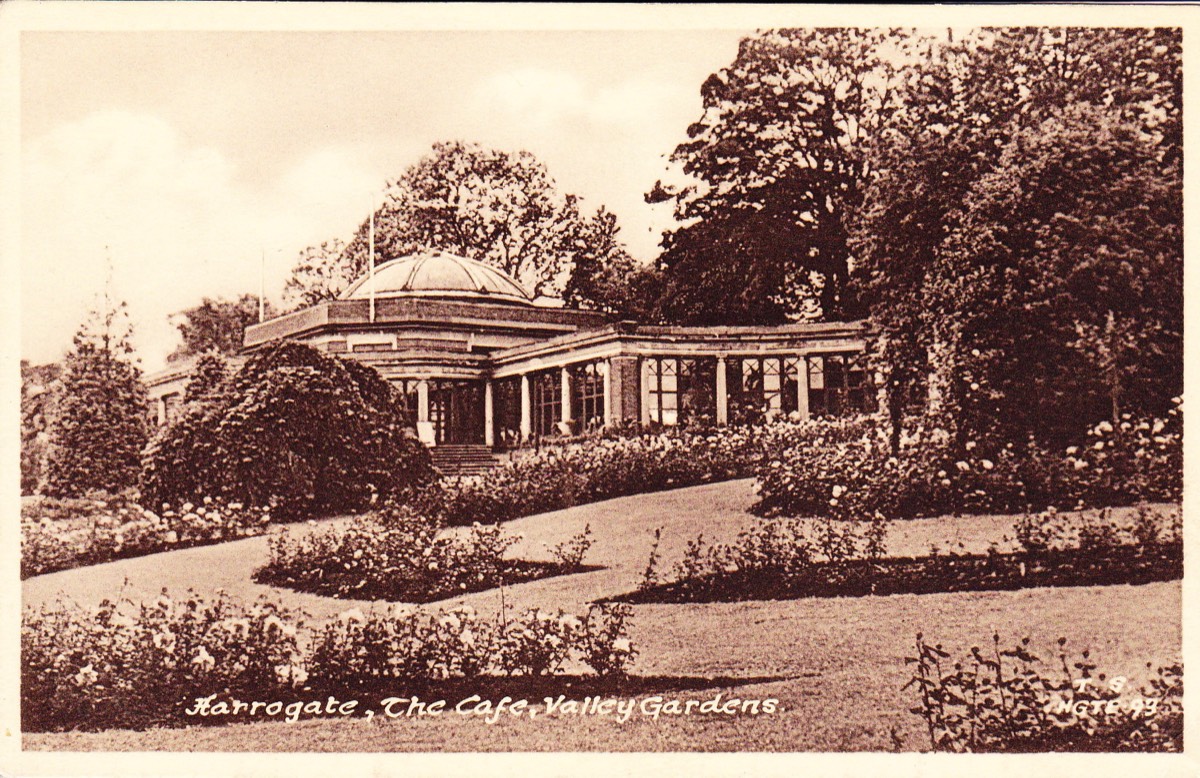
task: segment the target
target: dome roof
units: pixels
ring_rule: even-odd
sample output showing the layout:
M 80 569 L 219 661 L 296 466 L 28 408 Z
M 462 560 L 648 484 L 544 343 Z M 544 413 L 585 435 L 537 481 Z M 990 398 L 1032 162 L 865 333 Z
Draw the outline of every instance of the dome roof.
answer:
M 439 251 L 417 253 L 376 265 L 373 280 L 369 273 L 361 277 L 340 295 L 340 299 L 369 299 L 373 282 L 376 298 L 419 296 L 461 298 L 470 298 L 499 302 L 533 304 L 533 296 L 517 281 L 502 271 L 478 261 Z

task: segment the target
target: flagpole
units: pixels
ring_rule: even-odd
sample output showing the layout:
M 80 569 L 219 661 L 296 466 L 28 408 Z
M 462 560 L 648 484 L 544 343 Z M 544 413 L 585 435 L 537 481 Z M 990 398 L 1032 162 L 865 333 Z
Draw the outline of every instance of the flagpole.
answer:
M 369 240 L 369 319 L 371 323 L 375 323 L 376 313 L 374 272 L 375 262 L 375 237 L 374 220 L 375 202 L 373 192 L 370 197 Z

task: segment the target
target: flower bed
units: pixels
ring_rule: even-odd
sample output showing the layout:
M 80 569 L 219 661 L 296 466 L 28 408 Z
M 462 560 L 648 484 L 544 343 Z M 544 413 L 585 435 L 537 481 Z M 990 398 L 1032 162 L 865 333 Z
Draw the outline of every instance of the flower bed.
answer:
M 477 522 L 489 524 L 607 499 L 751 476 L 761 452 L 763 427 L 732 427 L 702 431 L 678 430 L 630 437 L 600 438 L 570 444 L 524 456 L 482 475 L 444 479 L 418 492 L 408 500 L 418 512 L 443 518 L 450 524 L 467 525 Z
M 762 440 L 764 451 L 757 468 L 760 498 L 755 511 L 767 516 L 797 516 L 860 520 L 880 512 L 892 518 L 902 519 L 959 513 L 1010 512 L 1053 505 L 1066 508 L 1130 505 L 1140 502 L 1179 501 L 1182 493 L 1182 419 L 1178 404 L 1162 419 L 1124 419 L 1118 426 L 1104 421 L 1088 429 L 1077 444 L 1054 452 L 1035 442 L 966 442 L 956 449 L 945 431 L 916 423 L 901 436 L 899 451 L 894 453 L 886 428 L 877 417 L 776 423 L 765 428 Z
M 159 513 L 141 508 L 130 494 L 112 496 L 100 495 L 87 499 L 59 500 L 43 498 L 22 506 L 22 578 L 123 558 L 262 534 L 271 517 L 267 510 L 206 498 L 199 504 L 185 503 L 176 510 L 165 504 Z
M 296 614 L 263 600 L 246 607 L 219 595 L 209 601 L 193 593 L 175 600 L 165 592 L 152 604 L 105 601 L 93 610 L 61 604 L 36 611 L 25 608 L 21 633 L 22 667 L 22 725 L 25 731 L 143 727 L 179 719 L 190 699 L 223 689 L 246 694 L 278 688 L 286 678 L 285 671 L 299 661 Z
M 219 592 L 211 600 L 191 592 L 179 600 L 164 594 L 155 603 L 105 602 L 91 611 L 62 603 L 36 611 L 26 608 L 22 622 L 22 723 L 24 731 L 92 730 L 222 722 L 220 714 L 198 719 L 186 712 L 207 698 L 211 707 L 231 699 L 281 701 L 317 691 L 327 694 L 380 687 L 391 690 L 471 679 L 539 679 L 589 669 L 595 678 L 620 679 L 637 653 L 627 636 L 628 605 L 595 605 L 581 615 L 535 610 L 485 620 L 466 607 L 440 612 L 379 613 L 351 610 L 317 628 L 309 642 L 302 639 L 303 616 L 262 599 L 248 607 L 231 601 Z
M 989 553 L 891 558 L 882 557 L 882 529 L 857 530 L 852 522 L 841 528 L 827 519 L 818 526 L 793 520 L 772 521 L 741 535 L 735 543 L 704 548 L 701 539 L 693 541 L 668 582 L 659 582 L 652 564 L 640 589 L 616 600 L 637 603 L 738 601 L 822 597 L 1009 590 L 1046 586 L 1083 586 L 1145 583 L 1183 578 L 1182 539 L 1178 512 L 1165 516 L 1142 508 L 1130 525 L 1115 525 L 1108 510 L 1071 519 L 1055 512 L 1021 518 L 1014 527 L 1020 549 L 1004 554 L 994 546 Z
M 538 609 L 492 619 L 482 619 L 468 605 L 436 613 L 417 611 L 401 615 L 352 611 L 325 625 L 315 638 L 306 664 L 310 677 L 319 678 L 321 686 L 356 689 L 399 681 L 419 683 L 488 677 L 535 677 L 560 674 L 570 665 L 589 667 L 597 676 L 621 675 L 636 653 L 626 634 L 630 607 L 620 604 L 593 605 L 584 615 Z
M 424 603 L 471 592 L 552 576 L 586 571 L 583 561 L 590 543 L 590 527 L 555 548 L 555 563 L 507 559 L 506 551 L 521 538 L 506 533 L 499 526 L 474 524 L 466 533 L 448 533 L 440 521 L 423 518 L 408 507 L 393 504 L 376 513 L 357 517 L 345 525 L 294 532 L 285 530 L 270 538 L 269 560 L 254 576 L 255 581 L 328 596 Z
M 298 535 L 285 531 L 271 540 L 270 561 L 256 573 L 255 581 L 331 596 L 411 602 L 429 602 L 456 595 L 539 578 L 583 571 L 582 559 L 591 539 L 573 538 L 559 545 L 555 564 L 506 559 L 504 553 L 515 541 L 494 526 L 504 521 L 609 498 L 749 476 L 761 451 L 762 427 L 746 427 L 704 431 L 680 430 L 638 436 L 595 438 L 531 454 L 480 476 L 443 479 L 388 503 L 377 515 L 369 514 L 344 525 Z M 471 525 L 466 536 L 442 532 L 446 525 Z
M 1057 670 L 1047 673 L 1040 658 L 1031 651 L 1029 637 L 1010 649 L 1000 650 L 1000 635 L 995 634 L 990 652 L 973 646 L 969 657 L 954 662 L 940 644 L 930 646 L 919 632 L 916 639 L 916 657 L 905 658 L 915 672 L 905 687 L 914 686 L 920 703 L 911 711 L 925 719 L 931 746 L 935 751 L 962 752 L 1012 752 L 1035 753 L 1070 751 L 1115 752 L 1181 752 L 1183 747 L 1182 664 L 1159 667 L 1146 688 L 1136 689 L 1123 677 L 1107 678 L 1104 673 L 1095 674 L 1096 666 L 1086 649 L 1078 661 L 1069 663 L 1065 638 L 1058 638 Z

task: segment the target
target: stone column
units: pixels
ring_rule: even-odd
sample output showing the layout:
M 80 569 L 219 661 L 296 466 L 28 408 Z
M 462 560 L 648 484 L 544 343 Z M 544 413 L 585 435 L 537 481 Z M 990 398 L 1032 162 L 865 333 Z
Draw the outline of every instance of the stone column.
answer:
M 727 384 L 726 361 L 725 357 L 718 357 L 716 364 L 716 421 L 718 425 L 724 425 L 728 423 L 728 397 Z
M 606 427 L 613 423 L 614 419 L 612 400 L 614 394 L 613 389 L 613 372 L 612 365 L 610 360 L 605 360 L 600 363 L 600 368 L 603 372 L 603 399 L 604 407 L 603 422 Z
M 638 361 L 636 357 L 624 356 L 610 358 L 608 368 L 608 379 L 609 395 L 606 399 L 606 412 L 614 425 L 639 419 L 638 399 L 640 392 L 638 379 L 639 373 Z M 608 401 L 611 400 L 611 411 L 607 410 Z
M 417 384 L 417 428 L 418 438 L 427 445 L 431 446 L 436 444 L 436 435 L 430 419 L 430 407 L 429 384 L 428 380 L 420 380 Z
M 797 409 L 799 417 L 803 420 L 808 419 L 810 415 L 809 404 L 808 364 L 806 356 L 800 355 L 797 359 L 796 373 L 797 393 Z
M 767 414 L 768 418 L 777 417 L 782 411 L 783 358 L 772 358 L 763 359 L 763 384 L 764 394 L 771 393 Z M 772 376 L 767 375 L 766 366 L 771 359 L 775 361 L 778 368 L 776 375 Z
M 487 378 L 484 383 L 484 444 L 490 448 L 495 446 L 494 423 L 494 394 L 493 381 Z
M 165 397 L 158 399 L 157 406 L 157 420 L 158 426 L 162 426 L 166 425 L 168 421 L 167 414 L 167 405 Z
M 642 358 L 640 361 L 640 379 L 639 420 L 642 425 L 649 425 L 651 420 L 650 411 L 650 394 L 649 379 L 652 363 L 650 359 Z
M 571 379 L 569 368 L 565 366 L 560 369 L 560 380 L 561 420 L 563 423 L 569 425 L 572 420 L 572 406 Z
M 520 377 L 520 435 L 522 441 L 528 440 L 532 433 L 532 424 L 530 383 L 528 374 L 522 374 Z

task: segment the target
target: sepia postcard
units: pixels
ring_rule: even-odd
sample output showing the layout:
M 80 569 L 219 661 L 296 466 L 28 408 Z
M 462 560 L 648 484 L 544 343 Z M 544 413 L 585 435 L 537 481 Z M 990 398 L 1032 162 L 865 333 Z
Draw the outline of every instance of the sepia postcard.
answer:
M 1195 360 L 1186 358 L 1185 198 L 1197 192 L 1184 144 L 1195 115 L 1197 9 L 1173 5 L 873 6 L 17 2 L 0 6 L 4 317 L 7 519 L 0 528 L 13 595 L 4 599 L 1 775 L 594 774 L 1112 774 L 1197 775 L 1196 724 L 1183 710 L 1197 596 L 1184 562 L 1197 551 L 1183 410 Z

